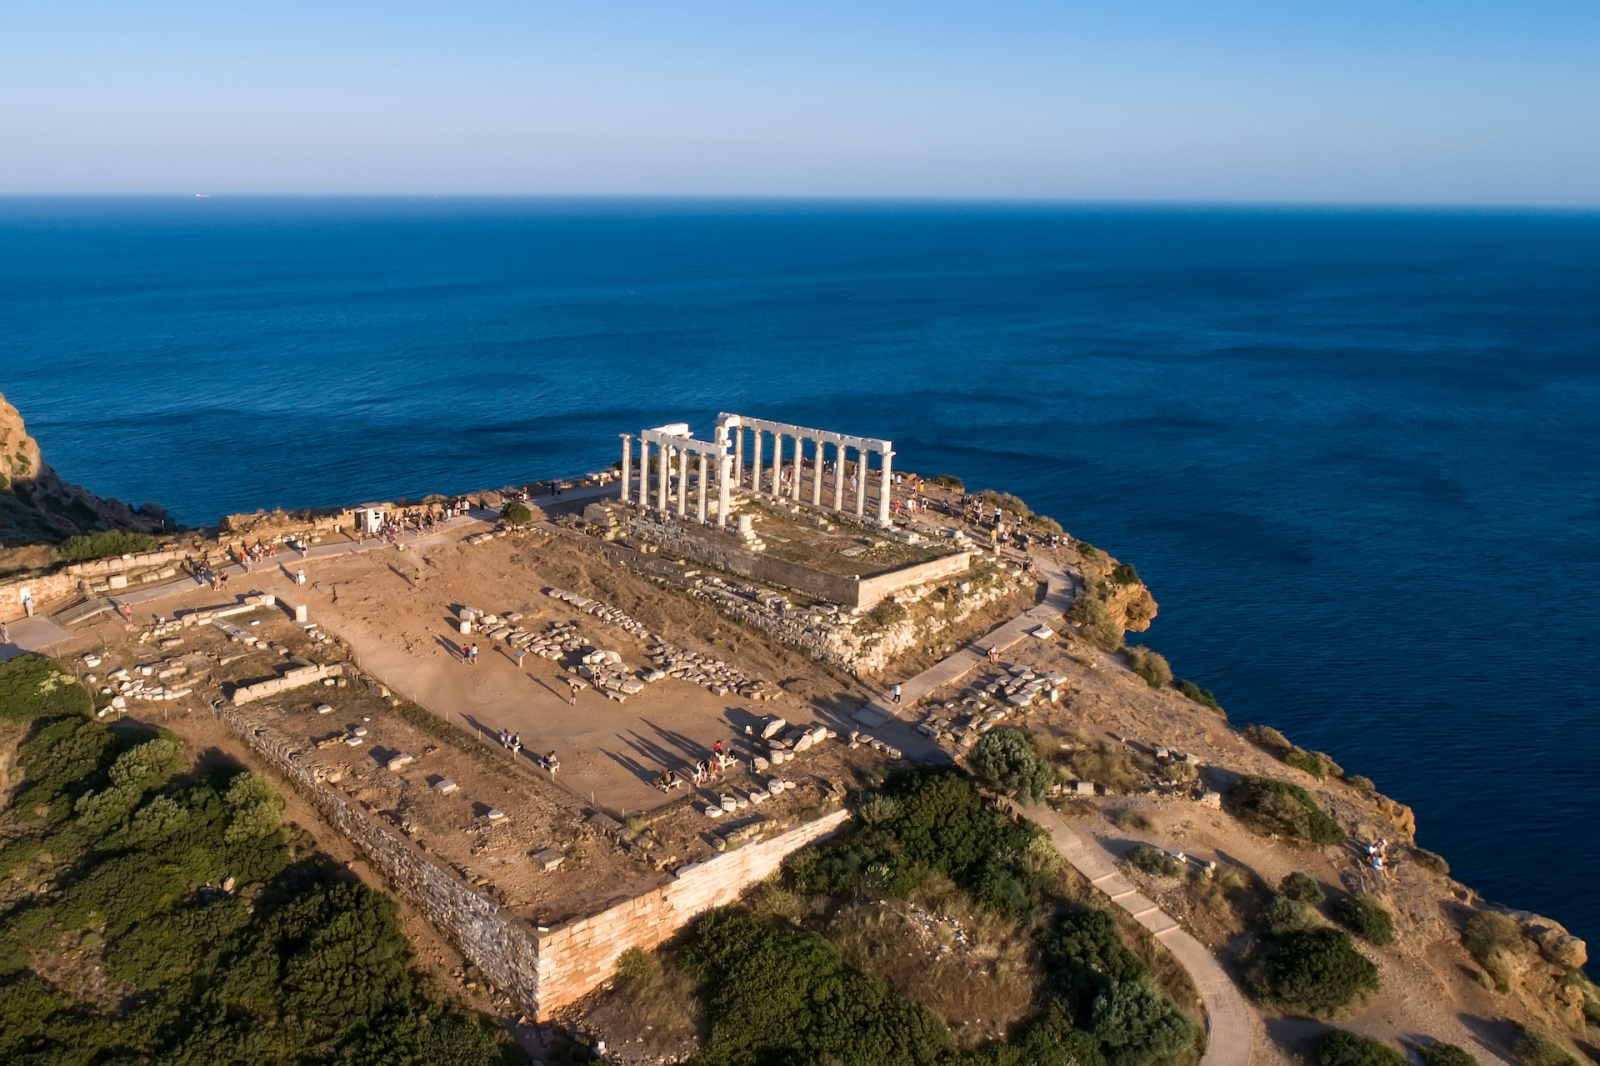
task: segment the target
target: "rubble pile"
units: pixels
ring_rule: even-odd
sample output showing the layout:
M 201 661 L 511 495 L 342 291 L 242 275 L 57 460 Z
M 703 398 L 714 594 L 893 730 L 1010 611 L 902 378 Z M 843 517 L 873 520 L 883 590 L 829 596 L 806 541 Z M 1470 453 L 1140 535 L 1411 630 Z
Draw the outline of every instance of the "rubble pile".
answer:
M 661 640 L 646 649 L 657 669 L 647 676 L 645 680 L 660 680 L 655 675 L 676 677 L 700 685 L 719 697 L 731 691 L 746 699 L 765 700 L 778 698 L 780 690 L 768 681 L 753 679 L 721 660 L 683 649 L 665 640 Z

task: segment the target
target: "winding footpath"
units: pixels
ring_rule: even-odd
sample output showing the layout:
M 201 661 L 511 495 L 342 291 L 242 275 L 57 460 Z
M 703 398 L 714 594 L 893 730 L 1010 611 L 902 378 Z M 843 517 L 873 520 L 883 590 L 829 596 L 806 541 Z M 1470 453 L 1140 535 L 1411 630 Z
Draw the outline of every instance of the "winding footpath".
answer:
M 1048 804 L 1018 812 L 1046 829 L 1059 854 L 1079 873 L 1161 942 L 1185 969 L 1202 1000 L 1208 1021 L 1207 1047 L 1199 1066 L 1249 1066 L 1253 1044 L 1253 1021 L 1242 994 L 1212 953 L 1148 898 L 1137 891 L 1118 871 L 1115 856 L 1093 839 L 1080 836 Z M 1039 625 L 1059 626 L 1081 582 L 1081 577 L 1035 558 L 1048 585 L 1044 601 L 902 684 L 902 703 L 896 706 L 880 699 L 859 716 L 864 723 L 898 721 L 898 730 L 920 740 L 903 714 L 909 715 L 919 700 L 940 687 L 955 682 L 985 660 L 989 646 L 1003 651 L 1024 639 Z M 907 752 L 929 747 L 907 740 Z

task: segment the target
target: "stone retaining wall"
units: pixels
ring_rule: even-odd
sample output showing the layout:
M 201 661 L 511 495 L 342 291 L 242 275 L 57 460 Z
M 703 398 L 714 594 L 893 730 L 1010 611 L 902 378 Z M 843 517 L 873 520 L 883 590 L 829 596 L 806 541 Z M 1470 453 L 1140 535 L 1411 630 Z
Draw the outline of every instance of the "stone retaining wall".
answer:
M 0 621 L 10 622 L 26 616 L 22 603 L 23 592 L 29 593 L 34 603 L 36 614 L 46 614 L 45 605 L 74 593 L 78 586 L 78 578 L 65 572 L 56 572 L 35 577 L 16 579 L 0 584 Z
M 644 895 L 620 902 L 594 915 L 538 934 L 540 1010 L 542 1016 L 573 1002 L 610 977 L 622 952 L 632 947 L 649 950 L 664 942 L 696 915 L 734 901 L 748 888 L 777 870 L 787 855 L 836 831 L 850 815 L 843 808 L 767 840 L 725 852 L 708 861 L 681 869 L 674 881 Z
M 633 514 L 625 517 L 625 526 L 632 535 L 682 557 L 766 584 L 788 587 L 819 599 L 849 607 L 870 607 L 903 588 L 945 578 L 969 569 L 970 553 L 960 552 L 923 563 L 906 566 L 866 577 L 846 577 L 749 549 L 737 535 L 713 528 Z
M 215 712 L 243 741 L 312 802 L 322 815 L 366 854 L 397 891 L 417 906 L 486 977 L 532 1015 L 542 1018 L 585 995 L 611 976 L 618 958 L 628 947 L 654 948 L 699 913 L 735 901 L 744 890 L 775 871 L 789 854 L 836 831 L 849 815 L 842 808 L 769 839 L 727 851 L 703 863 L 683 867 L 673 881 L 639 897 L 618 902 L 590 916 L 538 932 L 500 913 L 498 905 L 425 856 L 412 842 L 389 831 L 372 817 L 365 805 L 336 791 L 325 781 L 331 770 L 314 755 L 251 713 L 222 705 Z
M 268 761 L 313 803 L 330 823 L 360 848 L 383 873 L 396 890 L 422 909 L 430 921 L 453 941 L 462 952 L 495 985 L 532 1012 L 540 1003 L 539 945 L 530 929 L 499 914 L 498 905 L 431 861 L 409 841 L 392 834 L 373 820 L 362 804 L 338 793 L 324 782 L 329 769 L 287 737 L 246 713 L 223 706 L 217 714 L 255 751 Z
M 66 573 L 79 576 L 92 576 L 119 573 L 159 566 L 166 563 L 185 559 L 189 553 L 181 548 L 171 550 L 129 554 L 73 564 L 66 567 Z
M 288 670 L 283 676 L 236 688 L 231 697 L 233 704 L 237 706 L 275 694 L 319 682 L 325 678 L 342 676 L 346 672 L 342 663 L 321 666 L 317 665 L 294 667 Z

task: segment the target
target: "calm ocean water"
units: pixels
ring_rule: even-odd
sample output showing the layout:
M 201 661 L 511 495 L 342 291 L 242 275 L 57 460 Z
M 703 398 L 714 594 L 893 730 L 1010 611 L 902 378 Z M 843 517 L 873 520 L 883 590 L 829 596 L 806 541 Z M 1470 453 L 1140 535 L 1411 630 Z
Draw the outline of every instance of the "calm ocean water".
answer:
M 1162 605 L 1148 642 L 1219 695 L 1234 721 L 1272 723 L 1417 809 L 1421 839 L 1489 897 L 1549 914 L 1600 944 L 1597 699 L 1589 674 L 1600 652 L 1600 215 L 480 201 L 260 201 L 215 200 L 0 201 L 0 383 L 64 476 L 129 501 L 157 500 L 196 525 L 228 511 L 462 490 L 596 468 L 614 460 L 618 433 L 682 418 L 704 429 L 719 408 L 895 439 L 898 467 L 1013 491 L 1073 532 L 1136 564 Z

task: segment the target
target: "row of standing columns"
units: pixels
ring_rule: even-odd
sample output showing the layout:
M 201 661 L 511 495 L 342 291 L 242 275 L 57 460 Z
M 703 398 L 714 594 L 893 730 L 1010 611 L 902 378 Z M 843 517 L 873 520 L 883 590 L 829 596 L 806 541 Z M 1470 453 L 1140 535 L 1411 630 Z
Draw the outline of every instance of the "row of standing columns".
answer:
M 676 512 L 679 517 L 686 517 L 690 489 L 689 457 L 692 450 L 696 455 L 696 518 L 702 523 L 706 522 L 709 509 L 708 500 L 711 475 L 707 451 L 695 446 L 680 447 L 657 440 L 656 445 L 657 480 L 654 507 L 663 513 L 671 511 L 670 477 L 674 458 L 677 465 L 678 487 Z M 652 493 L 650 484 L 651 442 L 641 435 L 639 443 L 637 486 L 634 490 L 632 434 L 622 434 L 621 502 L 650 507 Z M 730 506 L 731 486 L 729 472 L 730 457 L 725 450 L 718 457 L 716 479 L 718 486 L 717 525 L 726 527 Z
M 869 449 L 849 446 L 840 440 L 772 432 L 773 444 L 770 466 L 764 469 L 765 439 L 769 432 L 755 427 L 733 426 L 733 482 L 744 485 L 745 435 L 747 430 L 752 434 L 749 461 L 751 491 L 761 493 L 764 480 L 771 496 L 802 499 L 806 440 L 812 444 L 812 471 L 811 504 L 822 507 L 827 446 L 834 447 L 833 510 L 844 510 L 845 471 L 848 453 L 854 449 L 856 456 L 854 515 L 864 518 L 866 510 Z M 892 478 L 892 451 L 880 451 L 878 522 L 889 525 Z M 793 439 L 793 454 L 789 461 L 791 484 L 783 485 L 785 438 Z

